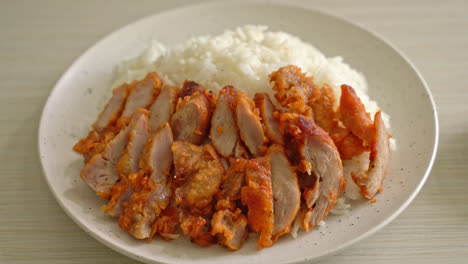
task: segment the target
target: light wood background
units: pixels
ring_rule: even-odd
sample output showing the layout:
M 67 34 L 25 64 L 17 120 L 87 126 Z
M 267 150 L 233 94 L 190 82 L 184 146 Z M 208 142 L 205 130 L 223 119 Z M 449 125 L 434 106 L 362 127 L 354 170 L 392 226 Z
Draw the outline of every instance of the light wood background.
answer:
M 54 84 L 71 63 L 86 49 L 108 33 L 143 16 L 193 2 L 188 0 L 102 1 L 83 0 L 77 1 L 0 1 L 0 222 L 0 263 L 134 263 L 134 261 L 109 249 L 84 232 L 62 211 L 50 192 L 43 177 L 37 152 L 37 132 L 41 110 Z M 426 79 L 434 95 L 438 108 L 441 132 L 438 156 L 430 178 L 414 202 L 394 221 L 376 234 L 332 256 L 319 260 L 320 263 L 468 263 L 468 86 L 468 1 L 374 1 L 370 0 L 338 1 L 293 1 L 297 5 L 322 9 L 360 24 L 380 34 L 398 46 L 415 64 Z

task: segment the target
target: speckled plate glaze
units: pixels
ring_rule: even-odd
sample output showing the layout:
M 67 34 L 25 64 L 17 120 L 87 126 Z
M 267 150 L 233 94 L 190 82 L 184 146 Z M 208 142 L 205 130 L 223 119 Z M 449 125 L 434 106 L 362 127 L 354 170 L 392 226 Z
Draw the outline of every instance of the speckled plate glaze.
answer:
M 100 241 L 115 250 L 138 260 L 149 263 L 268 263 L 302 262 L 328 254 L 345 247 L 373 233 L 387 224 L 406 208 L 420 190 L 429 174 L 436 152 L 438 137 L 438 127 L 436 111 L 429 89 L 416 69 L 400 52 L 377 36 L 357 26 L 338 18 L 313 10 L 269 4 L 251 3 L 210 3 L 180 8 L 151 16 L 124 27 L 104 38 L 87 51 L 68 69 L 55 86 L 44 108 L 39 131 L 39 151 L 46 179 L 56 199 L 70 217 L 87 232 Z M 398 144 L 398 149 L 393 155 L 388 177 L 383 187 L 385 191 L 378 195 L 375 204 L 364 201 L 353 203 L 351 213 L 343 216 L 328 216 L 325 226 L 307 233 L 300 233 L 296 240 L 286 235 L 272 247 L 257 251 L 256 238 L 253 234 L 244 247 L 236 252 L 231 252 L 216 245 L 202 249 L 185 238 L 167 243 L 157 239 L 150 243 L 133 239 L 118 227 L 117 220 L 107 216 L 99 210 L 103 201 L 79 179 L 79 174 L 82 167 L 82 158 L 71 150 L 78 138 L 85 136 L 105 100 L 110 96 L 110 85 L 114 69 L 121 61 L 136 56 L 153 38 L 162 41 L 169 45 L 181 42 L 192 36 L 203 34 L 218 34 L 226 29 L 249 23 L 269 25 L 272 30 L 280 30 L 288 32 L 314 44 L 328 56 L 342 55 L 346 62 L 365 74 L 370 88 L 368 93 L 391 117 L 392 133 Z

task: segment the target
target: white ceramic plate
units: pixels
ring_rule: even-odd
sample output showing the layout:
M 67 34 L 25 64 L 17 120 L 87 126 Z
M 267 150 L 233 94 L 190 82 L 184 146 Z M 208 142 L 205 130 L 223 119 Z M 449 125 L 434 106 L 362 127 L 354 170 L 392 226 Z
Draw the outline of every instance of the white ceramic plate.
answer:
M 54 88 L 43 111 L 39 132 L 39 150 L 45 176 L 51 190 L 59 203 L 76 223 L 98 240 L 117 251 L 141 261 L 151 263 L 161 262 L 178 263 L 217 263 L 260 262 L 277 263 L 306 261 L 333 252 L 357 241 L 381 228 L 397 216 L 412 201 L 423 185 L 430 171 L 436 152 L 438 136 L 438 122 L 434 104 L 427 86 L 417 71 L 403 55 L 381 39 L 353 24 L 320 12 L 298 8 L 268 4 L 240 3 L 209 3 L 172 10 L 142 19 L 111 34 L 86 51 L 65 73 Z M 300 233 L 297 239 L 283 237 L 272 247 L 257 251 L 255 239 L 251 238 L 241 250 L 233 253 L 215 245 L 208 248 L 201 248 L 184 238 L 168 243 L 156 239 L 151 243 L 135 240 L 118 227 L 117 220 L 99 211 L 103 201 L 79 179 L 79 175 L 82 165 L 82 158 L 71 150 L 77 139 L 85 135 L 100 110 L 103 100 L 110 96 L 110 84 L 113 77 L 113 70 L 121 61 L 135 56 L 154 38 L 169 45 L 181 42 L 192 36 L 203 34 L 218 34 L 226 29 L 249 23 L 269 25 L 271 29 L 289 32 L 316 46 L 328 56 L 342 55 L 347 63 L 365 74 L 370 88 L 369 95 L 391 116 L 392 132 L 398 143 L 398 149 L 392 158 L 389 174 L 384 185 L 384 192 L 378 195 L 376 204 L 366 202 L 354 203 L 351 212 L 344 216 L 329 216 L 326 220 L 326 226 L 308 233 Z

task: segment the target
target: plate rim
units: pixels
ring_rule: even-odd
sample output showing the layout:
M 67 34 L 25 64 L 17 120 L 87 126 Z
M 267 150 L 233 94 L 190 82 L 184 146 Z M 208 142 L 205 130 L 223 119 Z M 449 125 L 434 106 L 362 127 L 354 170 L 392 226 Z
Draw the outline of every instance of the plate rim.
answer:
M 298 263 L 315 259 L 319 259 L 341 250 L 349 246 L 374 234 L 387 225 L 400 215 L 413 201 L 424 185 L 431 172 L 437 155 L 440 133 L 438 114 L 436 104 L 428 84 L 418 69 L 403 51 L 390 41 L 378 33 L 346 18 L 330 13 L 329 11 L 297 4 L 288 3 L 264 2 L 242 0 L 231 3 L 212 1 L 198 3 L 180 6 L 149 14 L 115 29 L 103 36 L 97 41 L 83 51 L 67 68 L 62 74 L 50 92 L 41 112 L 38 130 L 37 143 L 39 157 L 44 178 L 56 201 L 65 212 L 85 233 L 89 234 L 98 241 L 106 246 L 119 253 L 139 261 L 155 263 L 165 263 L 163 262 L 138 255 L 127 249 L 111 242 L 105 239 L 93 232 L 67 209 L 54 189 L 46 173 L 43 160 L 41 141 L 44 121 L 46 109 L 51 102 L 52 95 L 71 72 L 70 71 L 88 52 L 98 46 L 107 39 L 130 27 L 156 16 L 193 8 L 205 6 L 211 6 L 254 5 L 276 6 L 299 9 L 320 13 L 347 24 L 353 26 L 370 35 L 392 49 L 409 67 L 416 75 L 423 86 L 431 104 L 434 121 L 434 136 L 431 156 L 423 177 L 419 183 L 404 203 L 388 217 L 382 222 L 366 231 L 362 234 L 336 247 L 326 250 L 311 258 L 304 258 L 292 260 L 290 263 Z

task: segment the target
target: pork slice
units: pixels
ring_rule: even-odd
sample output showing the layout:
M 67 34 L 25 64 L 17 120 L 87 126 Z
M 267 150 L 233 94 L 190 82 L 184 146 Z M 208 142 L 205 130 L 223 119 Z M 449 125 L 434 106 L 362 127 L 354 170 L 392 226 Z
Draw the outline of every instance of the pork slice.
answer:
M 94 130 L 100 133 L 104 132 L 105 130 L 117 121 L 121 114 L 124 108 L 126 99 L 128 94 L 128 85 L 124 84 L 119 86 L 113 90 L 113 94 L 103 110 L 99 115 L 97 121 L 93 125 Z
M 369 168 L 366 173 L 361 174 L 357 176 L 352 175 L 353 181 L 360 187 L 361 193 L 365 198 L 371 199 L 378 193 L 384 181 L 390 162 L 390 145 L 389 140 L 390 136 L 387 131 L 381 116 L 381 112 L 379 111 L 375 114 L 374 121 L 375 132 L 370 144 L 371 148 Z
M 221 90 L 219 94 L 219 98 L 212 118 L 211 123 L 210 137 L 214 146 L 220 155 L 226 157 L 232 156 L 236 143 L 238 139 L 238 133 L 234 113 L 234 107 L 236 94 L 236 90 L 230 86 L 226 86 Z
M 173 86 L 165 85 L 161 89 L 161 91 L 157 98 L 150 108 L 150 120 L 151 130 L 154 131 L 164 122 L 169 122 L 174 112 L 179 93 L 179 88 Z
M 311 120 L 305 116 L 287 113 L 281 115 L 281 122 L 285 122 L 289 133 L 297 141 L 298 149 L 301 159 L 301 164 L 300 169 L 309 175 L 313 174 L 318 177 L 320 182 L 319 189 L 319 196 L 313 208 L 307 209 L 307 212 L 303 213 L 302 226 L 307 230 L 313 229 L 316 225 L 326 217 L 335 204 L 339 195 L 343 190 L 345 185 L 345 181 L 343 177 L 343 168 L 339 153 L 330 136 L 321 128 Z
M 131 116 L 133 112 L 139 108 L 148 108 L 152 104 L 154 100 L 157 96 L 160 90 L 161 85 L 161 81 L 156 73 L 152 72 L 147 75 L 144 79 L 140 81 L 136 81 L 130 84 L 130 91 L 126 101 L 125 107 L 122 113 L 123 120 Z
M 280 131 L 279 126 L 279 121 L 273 117 L 275 111 L 277 110 L 271 101 L 267 93 L 256 93 L 254 99 L 256 106 L 259 110 L 260 116 L 265 129 L 265 132 L 268 138 L 275 143 L 283 145 L 284 143 L 283 137 Z
M 239 132 L 241 138 L 250 152 L 255 158 L 261 156 L 261 148 L 267 140 L 264 133 L 258 112 L 258 110 L 256 110 L 254 102 L 248 98 L 247 94 L 242 92 L 238 92 L 236 99 L 236 119 L 237 125 Z
M 173 139 L 172 132 L 167 122 L 162 124 L 146 143 L 140 161 L 140 167 L 142 168 L 139 173 L 133 174 L 130 180 L 134 186 L 135 191 L 131 196 L 130 200 L 119 220 L 119 225 L 136 238 L 141 239 L 150 238 L 152 233 L 152 226 L 155 220 L 168 205 L 171 195 L 171 189 L 167 178 L 170 172 L 172 165 L 172 158 L 171 147 Z
M 182 91 L 182 95 L 187 95 L 179 100 L 176 111 L 172 117 L 170 123 L 174 135 L 174 139 L 180 141 L 186 141 L 198 145 L 202 143 L 206 135 L 207 130 L 210 124 L 211 115 L 212 111 L 210 102 L 205 94 L 207 92 L 206 88 L 199 85 L 195 88 L 193 82 L 185 82 Z
M 122 155 L 122 152 L 125 148 L 128 142 L 128 135 L 133 125 L 144 115 L 144 111 L 136 111 L 131 117 L 129 125 L 125 126 L 116 136 L 109 141 L 105 147 L 103 152 L 95 155 L 91 159 L 85 166 L 82 171 L 80 176 L 85 183 L 86 183 L 103 198 L 108 198 L 111 194 L 111 189 L 115 182 L 119 179 L 119 175 L 116 169 L 119 160 Z
M 301 194 L 297 176 L 288 159 L 282 146 L 274 144 L 268 149 L 268 155 L 270 159 L 271 167 L 271 180 L 274 203 L 274 216 L 273 241 L 277 240 L 280 236 L 291 232 L 290 226 L 293 223 L 300 208 L 301 200 Z
M 123 212 L 125 203 L 128 202 L 134 189 L 128 178 L 130 174 L 138 172 L 139 168 L 139 161 L 143 151 L 144 146 L 150 136 L 150 130 L 148 116 L 147 118 L 147 111 L 146 114 L 141 116 L 132 127 L 128 135 L 128 142 L 117 165 L 117 171 L 119 174 L 120 181 L 113 186 L 111 199 L 107 205 L 103 207 L 103 210 L 114 217 L 120 216 Z

